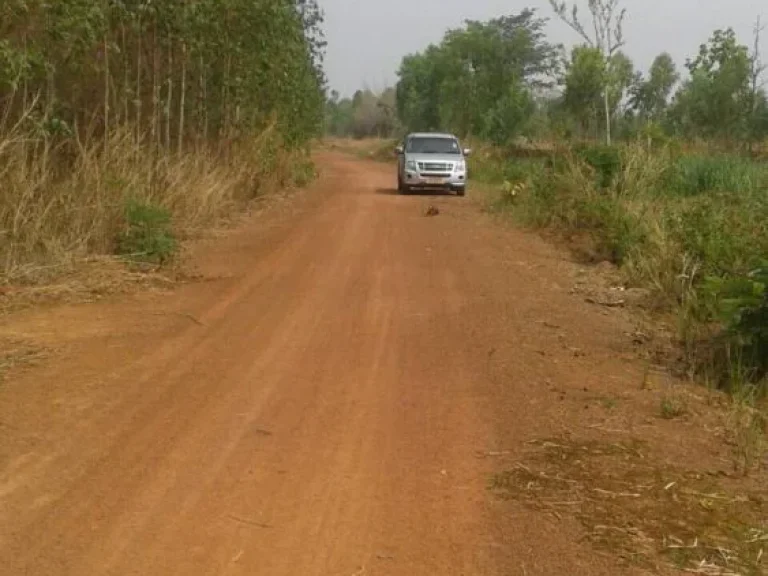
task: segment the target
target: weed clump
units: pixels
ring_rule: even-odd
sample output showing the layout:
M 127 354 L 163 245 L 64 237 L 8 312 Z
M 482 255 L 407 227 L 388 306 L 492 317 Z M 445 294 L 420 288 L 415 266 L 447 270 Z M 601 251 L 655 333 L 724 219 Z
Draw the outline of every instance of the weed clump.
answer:
M 661 400 L 660 405 L 660 413 L 662 418 L 669 420 L 678 418 L 684 415 L 687 411 L 687 407 L 684 401 L 681 397 L 672 395 L 664 395 Z
M 171 214 L 167 209 L 148 203 L 129 199 L 125 211 L 126 229 L 117 236 L 117 253 L 132 259 L 162 264 L 168 261 L 176 250 L 177 242 L 171 230 Z

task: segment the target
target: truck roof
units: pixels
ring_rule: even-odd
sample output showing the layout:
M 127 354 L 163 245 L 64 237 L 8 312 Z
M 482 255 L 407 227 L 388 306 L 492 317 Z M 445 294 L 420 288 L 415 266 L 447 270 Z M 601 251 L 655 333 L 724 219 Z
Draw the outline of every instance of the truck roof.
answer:
M 430 132 L 419 132 L 417 133 L 412 133 L 407 136 L 410 137 L 423 137 L 438 138 L 453 139 L 457 138 L 453 135 L 448 133 Z

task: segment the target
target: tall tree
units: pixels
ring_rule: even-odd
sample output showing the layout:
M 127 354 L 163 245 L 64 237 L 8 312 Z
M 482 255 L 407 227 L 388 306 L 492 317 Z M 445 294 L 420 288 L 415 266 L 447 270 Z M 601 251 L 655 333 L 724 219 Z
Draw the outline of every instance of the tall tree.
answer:
M 610 63 L 616 53 L 624 44 L 623 25 L 626 14 L 626 9 L 620 7 L 620 0 L 588 0 L 588 8 L 592 18 L 593 34 L 588 33 L 578 14 L 578 8 L 575 3 L 570 11 L 565 1 L 549 0 L 552 7 L 556 14 L 585 40 L 587 44 L 599 51 L 606 63 Z M 604 75 L 602 88 L 605 119 L 605 126 L 606 144 L 611 145 L 611 128 L 610 75 Z
M 715 31 L 707 43 L 700 46 L 698 55 L 686 63 L 690 76 L 676 96 L 672 112 L 673 120 L 679 129 L 690 135 L 721 138 L 732 143 L 743 142 L 748 133 L 748 127 L 751 111 L 750 85 L 752 64 L 748 48 L 738 42 L 734 30 L 728 29 Z
M 397 91 L 397 108 L 401 119 L 410 129 L 448 129 L 462 135 L 473 134 L 487 136 L 491 125 L 498 138 L 499 119 L 504 117 L 506 126 L 519 126 L 519 122 L 508 122 L 523 90 L 529 99 L 533 91 L 552 83 L 558 52 L 557 48 L 548 42 L 544 33 L 546 20 L 538 17 L 535 11 L 526 9 L 519 13 L 490 20 L 486 22 L 468 21 L 463 28 L 448 31 L 439 45 L 430 46 L 425 52 L 404 58 L 400 67 Z
M 126 123 L 133 126 L 136 140 L 180 150 L 189 142 L 229 136 L 263 128 L 274 116 L 287 142 L 299 144 L 320 128 L 322 122 L 324 78 L 321 66 L 324 43 L 320 29 L 322 15 L 315 0 L 180 0 L 164 2 L 149 0 L 9 0 L 0 5 L 0 112 L 8 118 L 21 118 L 29 106 L 36 105 L 34 117 L 42 118 L 41 125 L 47 131 L 69 127 L 96 137 Z
M 620 51 L 618 51 L 608 60 L 606 68 L 606 82 L 608 90 L 609 100 L 609 105 L 612 116 L 618 111 L 632 87 L 635 81 L 634 65 L 631 59 L 627 55 Z
M 639 77 L 631 92 L 631 106 L 644 121 L 659 121 L 666 110 L 672 90 L 679 80 L 679 75 L 672 57 L 667 53 L 662 53 L 655 58 L 650 68 L 647 79 Z
M 563 101 L 566 108 L 578 122 L 583 133 L 596 132 L 600 124 L 599 117 L 605 91 L 607 71 L 606 62 L 602 54 L 598 49 L 588 45 L 574 47 L 571 53 L 571 57 L 566 69 L 565 80 L 565 88 Z
M 761 58 L 761 37 L 765 27 L 761 22 L 761 18 L 758 15 L 753 30 L 753 44 L 751 56 L 750 87 L 750 116 L 748 140 L 749 151 L 751 152 L 755 142 L 766 134 L 764 125 L 765 105 L 765 93 L 762 87 L 762 76 L 766 68 Z
M 357 90 L 352 99 L 348 98 L 341 99 L 337 91 L 332 91 L 326 105 L 326 134 L 359 138 L 375 136 L 380 137 L 391 137 L 396 133 L 399 127 L 396 109 L 396 97 L 394 88 L 388 88 L 378 95 L 369 90 Z

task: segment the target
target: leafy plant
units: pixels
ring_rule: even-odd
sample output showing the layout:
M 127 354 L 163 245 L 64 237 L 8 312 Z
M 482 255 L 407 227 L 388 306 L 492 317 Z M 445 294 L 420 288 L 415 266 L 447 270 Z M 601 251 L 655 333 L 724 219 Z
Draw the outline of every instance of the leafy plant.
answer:
M 726 343 L 735 349 L 740 362 L 750 371 L 748 375 L 749 380 L 756 382 L 764 381 L 768 373 L 768 261 L 763 263 L 745 276 L 725 279 L 717 278 L 709 278 L 706 289 L 716 302 L 717 311 L 726 328 Z
M 171 222 L 171 215 L 167 209 L 149 203 L 130 200 L 127 205 L 125 210 L 126 230 L 119 235 L 117 242 L 117 253 L 134 259 L 162 264 L 169 260 L 177 248 L 177 243 L 170 228 Z
M 579 145 L 574 147 L 574 151 L 576 155 L 594 169 L 597 173 L 598 183 L 601 188 L 608 188 L 614 181 L 621 169 L 622 165 L 621 151 L 619 147 L 606 145 Z

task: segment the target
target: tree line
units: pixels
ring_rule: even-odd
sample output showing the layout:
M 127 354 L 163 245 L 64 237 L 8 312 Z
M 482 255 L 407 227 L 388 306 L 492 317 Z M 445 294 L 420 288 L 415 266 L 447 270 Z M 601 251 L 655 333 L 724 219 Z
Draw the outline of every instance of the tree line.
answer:
M 400 129 L 396 107 L 396 92 L 394 88 L 388 88 L 378 94 L 371 90 L 357 90 L 351 98 L 347 97 L 342 98 L 337 91 L 332 90 L 326 103 L 325 120 L 325 126 L 326 132 L 337 136 L 358 138 L 369 137 L 389 137 Z
M 750 145 L 768 136 L 768 102 L 761 78 L 764 68 L 760 58 L 760 36 L 762 28 L 758 19 L 751 45 L 742 43 L 731 28 L 716 30 L 685 63 L 685 78 L 669 53 L 661 52 L 643 74 L 625 52 L 623 25 L 628 13 L 620 7 L 620 0 L 589 0 L 586 21 L 575 7 L 551 0 L 554 13 L 578 33 L 582 42 L 569 50 L 548 40 L 544 30 L 548 20 L 532 9 L 482 22 L 468 20 L 464 26 L 447 32 L 441 42 L 402 59 L 395 94 L 397 121 L 389 126 L 396 131 L 400 123 L 407 130 L 447 130 L 462 136 L 477 136 L 502 145 L 518 137 L 539 138 L 604 138 L 610 143 L 612 137 L 654 139 L 669 136 L 723 141 L 733 145 Z
M 46 136 L 72 135 L 97 137 L 119 126 L 131 126 L 138 141 L 176 150 L 194 144 L 220 141 L 277 123 L 287 143 L 302 144 L 322 127 L 324 98 L 321 14 L 314 0 L 6 0 L 0 6 L 0 112 L 5 129 L 24 121 Z

